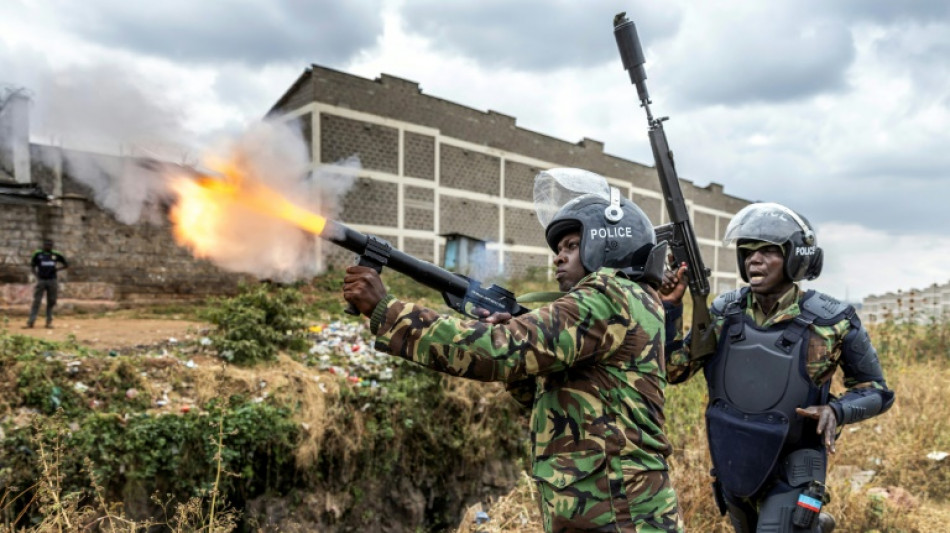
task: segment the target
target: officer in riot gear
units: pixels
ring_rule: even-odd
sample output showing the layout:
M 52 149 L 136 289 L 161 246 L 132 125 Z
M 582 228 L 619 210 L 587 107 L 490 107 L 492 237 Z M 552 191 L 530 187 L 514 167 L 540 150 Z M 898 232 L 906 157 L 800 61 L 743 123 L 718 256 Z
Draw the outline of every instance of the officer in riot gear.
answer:
M 539 220 L 545 228 L 545 238 L 555 255 L 556 277 L 562 291 L 554 300 L 518 317 L 499 312 L 476 322 L 447 316 L 389 295 L 375 269 L 351 265 L 344 278 L 343 297 L 369 318 L 377 349 L 452 376 L 517 385 L 516 398 L 531 409 L 531 474 L 537 485 L 545 531 L 683 532 L 683 522 L 665 461 L 673 449 L 664 431 L 664 390 L 666 383 L 663 331 L 665 327 L 663 306 L 656 288 L 662 281 L 666 252 L 665 242 L 657 245 L 653 225 L 638 207 L 606 184 L 605 178 L 577 169 L 550 169 L 536 179 L 535 197 L 550 200 L 536 203 Z
M 795 211 L 776 203 L 754 203 L 737 212 L 727 228 L 723 242 L 736 245 L 739 273 L 748 286 L 718 296 L 710 307 L 718 349 L 708 357 L 691 357 L 688 343 L 684 343 L 681 334 L 682 309 L 680 302 L 685 288 L 686 268 L 666 273 L 661 291 L 667 311 L 668 376 L 671 384 L 682 382 L 702 369 L 707 380 L 709 399 L 706 411 L 707 434 L 713 466 L 715 498 L 722 512 L 728 512 L 736 532 L 828 532 L 834 529 L 834 518 L 821 511 L 828 452 L 834 453 L 838 428 L 881 414 L 893 404 L 893 392 L 888 389 L 874 347 L 854 308 L 820 292 L 802 289 L 797 282 L 820 276 L 823 256 L 812 225 Z M 832 375 L 840 366 L 847 391 L 836 399 L 829 394 Z

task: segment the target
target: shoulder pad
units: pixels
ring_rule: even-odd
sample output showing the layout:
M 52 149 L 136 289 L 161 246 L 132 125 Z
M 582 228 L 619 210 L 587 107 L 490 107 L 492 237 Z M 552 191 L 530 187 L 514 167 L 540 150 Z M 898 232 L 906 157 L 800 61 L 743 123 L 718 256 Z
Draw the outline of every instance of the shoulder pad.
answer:
M 824 320 L 836 319 L 836 321 L 844 318 L 853 312 L 853 307 L 830 296 L 816 291 L 808 291 L 800 304 L 801 309 L 815 315 L 817 319 Z
M 740 302 L 744 295 L 744 289 L 741 288 L 721 294 L 715 298 L 711 306 L 711 311 L 717 315 L 722 315 L 727 307 L 735 302 Z

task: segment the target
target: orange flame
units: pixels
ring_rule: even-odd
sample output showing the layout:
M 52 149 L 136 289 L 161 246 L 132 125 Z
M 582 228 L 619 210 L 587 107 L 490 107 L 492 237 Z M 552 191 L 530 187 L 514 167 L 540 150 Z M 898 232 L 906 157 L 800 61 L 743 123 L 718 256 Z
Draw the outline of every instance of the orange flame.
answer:
M 177 201 L 170 211 L 169 216 L 173 224 L 174 235 L 179 243 L 189 246 L 198 257 L 209 257 L 218 246 L 218 236 L 223 234 L 222 225 L 229 223 L 230 217 L 239 216 L 242 209 L 258 214 L 283 220 L 313 234 L 320 235 L 326 227 L 326 219 L 293 203 L 276 191 L 257 181 L 248 178 L 235 162 L 217 161 L 208 166 L 218 175 L 201 174 L 197 177 L 178 176 L 172 179 L 171 187 L 177 196 Z

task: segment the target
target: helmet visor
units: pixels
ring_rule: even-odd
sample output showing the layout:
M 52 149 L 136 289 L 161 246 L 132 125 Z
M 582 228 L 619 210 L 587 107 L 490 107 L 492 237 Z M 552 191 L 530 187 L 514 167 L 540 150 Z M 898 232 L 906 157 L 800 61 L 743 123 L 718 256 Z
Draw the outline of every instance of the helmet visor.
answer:
M 727 227 L 723 241 L 725 245 L 733 244 L 740 240 L 751 240 L 767 242 L 780 245 L 790 240 L 796 232 L 811 233 L 810 227 L 795 212 L 784 206 L 774 203 L 755 203 L 747 206 L 738 212 L 732 219 Z
M 545 229 L 561 208 L 571 201 L 586 194 L 596 194 L 609 201 L 610 195 L 610 189 L 605 177 L 582 169 L 572 168 L 556 168 L 540 172 L 535 178 L 534 187 L 534 203 L 538 220 Z

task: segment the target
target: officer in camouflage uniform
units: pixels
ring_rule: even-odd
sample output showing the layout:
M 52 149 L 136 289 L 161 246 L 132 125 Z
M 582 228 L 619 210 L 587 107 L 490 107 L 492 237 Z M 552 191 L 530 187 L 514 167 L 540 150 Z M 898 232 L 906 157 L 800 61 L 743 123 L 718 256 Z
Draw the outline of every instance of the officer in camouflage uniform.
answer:
M 532 417 L 532 473 L 538 484 L 545 532 L 670 532 L 683 530 L 677 500 L 668 476 L 666 459 L 672 448 L 663 430 L 666 375 L 664 355 L 664 313 L 656 288 L 661 281 L 667 246 L 657 246 L 652 225 L 640 209 L 614 191 L 610 200 L 595 194 L 583 195 L 563 206 L 546 227 L 546 239 L 553 252 L 562 297 L 531 312 L 513 318 L 505 312 L 477 321 L 449 317 L 388 295 L 376 271 L 354 265 L 346 270 L 343 297 L 371 319 L 371 331 L 377 336 L 375 348 L 441 372 L 471 379 L 515 384 L 533 380 Z
M 802 290 L 795 281 L 817 278 L 822 268 L 822 250 L 816 246 L 814 231 L 805 218 L 777 203 L 758 203 L 747 206 L 734 216 L 725 233 L 725 244 L 736 243 L 739 272 L 749 286 L 718 296 L 710 308 L 718 343 L 714 354 L 693 357 L 681 335 L 682 308 L 679 304 L 686 287 L 685 266 L 665 277 L 661 290 L 667 311 L 669 381 L 681 383 L 702 368 L 710 391 L 706 419 L 717 501 L 722 512 L 728 512 L 736 532 L 828 532 L 834 528 L 834 520 L 828 513 L 818 513 L 822 500 L 803 493 L 814 480 L 822 490 L 826 471 L 826 451 L 833 453 L 835 436 L 840 426 L 870 418 L 886 411 L 893 402 L 893 392 L 888 390 L 876 352 L 853 307 L 820 293 Z M 842 367 L 846 392 L 836 399 L 828 394 L 832 377 L 837 367 Z M 809 525 L 792 524 L 795 508 L 802 517 L 812 519 Z

